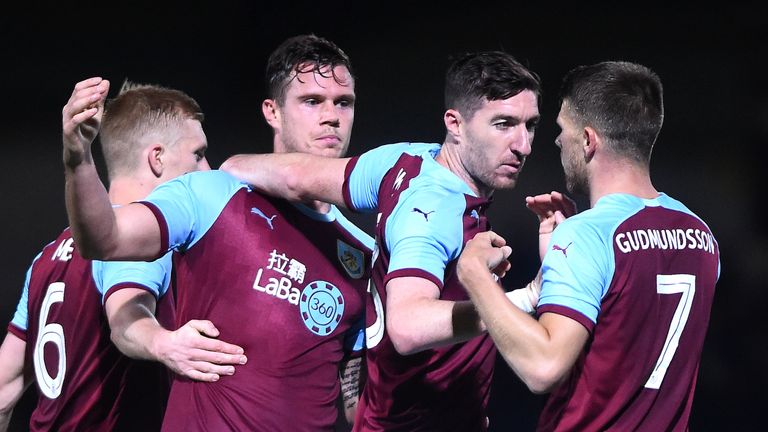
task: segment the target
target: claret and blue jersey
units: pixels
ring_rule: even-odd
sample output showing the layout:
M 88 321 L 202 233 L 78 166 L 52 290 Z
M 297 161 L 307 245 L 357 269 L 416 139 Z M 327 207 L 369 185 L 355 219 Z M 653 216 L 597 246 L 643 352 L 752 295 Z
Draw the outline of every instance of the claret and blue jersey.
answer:
M 686 430 L 692 402 L 700 358 L 720 268 L 718 245 L 707 225 L 680 202 L 662 193 L 656 199 L 645 199 L 623 194 L 613 194 L 602 197 L 593 208 L 568 219 L 554 231 L 543 264 L 543 278 L 538 313 L 558 313 L 581 323 L 592 334 L 584 350 L 565 382 L 553 392 L 540 418 L 540 430 Z
M 135 361 L 121 354 L 110 339 L 110 329 L 102 307 L 103 296 L 122 288 L 144 289 L 161 298 L 156 315 L 161 323 L 170 324 L 172 317 L 172 304 L 164 294 L 168 286 L 167 269 L 171 257 L 154 262 L 102 262 L 85 260 L 78 253 L 70 231 L 66 229 L 37 256 L 28 271 L 21 299 L 8 331 L 26 341 L 25 361 L 32 365 L 40 398 L 30 418 L 30 430 L 35 431 L 112 431 L 157 430 L 160 426 L 168 390 L 168 377 L 164 366 L 158 363 Z
M 434 160 L 441 145 L 420 143 L 401 143 L 382 146 L 351 159 L 347 166 L 344 193 L 346 205 L 354 211 L 379 213 L 376 231 L 376 254 L 372 276 L 372 287 L 367 306 L 366 321 L 368 380 L 361 397 L 355 427 L 362 430 L 452 430 L 473 431 L 486 429 L 486 410 L 496 349 L 488 335 L 479 336 L 466 342 L 404 356 L 397 354 L 384 325 L 386 313 L 386 284 L 390 279 L 407 276 L 420 277 L 434 282 L 440 289 L 440 298 L 446 300 L 468 300 L 468 296 L 455 275 L 455 263 L 465 243 L 477 233 L 490 229 L 485 214 L 490 202 L 475 195 L 465 182 Z
M 363 346 L 363 326 L 364 298 L 370 273 L 372 239 L 350 222 L 334 207 L 326 214 L 317 213 L 301 205 L 262 195 L 221 170 L 191 173 L 161 185 L 143 202 L 152 210 L 160 224 L 165 249 L 175 250 L 173 290 L 177 297 L 177 322 L 181 324 L 193 319 L 209 319 L 220 329 L 220 339 L 243 347 L 250 361 L 215 383 L 201 383 L 178 378 L 174 381 L 163 426 L 164 430 L 285 430 L 286 425 L 297 431 L 331 430 L 338 412 L 335 403 L 339 390 L 338 365 L 345 356 L 358 355 Z

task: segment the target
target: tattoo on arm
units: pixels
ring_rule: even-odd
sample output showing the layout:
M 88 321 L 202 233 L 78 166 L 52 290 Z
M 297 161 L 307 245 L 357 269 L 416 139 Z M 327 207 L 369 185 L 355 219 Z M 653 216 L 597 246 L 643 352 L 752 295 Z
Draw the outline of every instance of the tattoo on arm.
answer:
M 359 394 L 360 382 L 360 373 L 362 358 L 356 358 L 342 363 L 340 368 L 341 388 L 344 406 L 346 408 L 353 408 L 357 403 Z

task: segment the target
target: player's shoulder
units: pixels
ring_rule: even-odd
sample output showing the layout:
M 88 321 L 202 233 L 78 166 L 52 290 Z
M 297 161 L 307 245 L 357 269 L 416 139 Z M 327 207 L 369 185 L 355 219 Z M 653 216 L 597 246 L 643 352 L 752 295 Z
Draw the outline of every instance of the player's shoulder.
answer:
M 440 150 L 440 144 L 432 143 L 410 142 L 400 142 L 396 143 L 385 144 L 372 149 L 361 155 L 370 161 L 377 163 L 392 164 L 404 155 L 425 158 L 432 158 Z
M 463 213 L 467 206 L 467 196 L 471 196 L 471 191 L 467 188 L 465 189 L 462 184 L 442 181 L 437 181 L 435 176 L 426 175 L 414 181 L 413 180 L 407 191 L 402 194 L 400 200 L 405 206 L 418 207 L 428 207 L 436 210 L 439 209 L 445 211 L 454 211 L 458 213 Z
M 658 204 L 668 209 L 685 213 L 703 222 L 702 218 L 698 215 L 686 205 L 682 202 L 664 193 L 659 193 L 659 196 L 655 200 Z
M 226 191 L 230 191 L 249 186 L 227 172 L 219 170 L 208 170 L 206 171 L 197 171 L 188 173 L 168 181 L 162 184 L 155 189 L 157 191 L 188 190 L 200 194 L 213 194 L 220 196 L 228 195 Z
M 178 181 L 193 184 L 206 184 L 212 182 L 226 184 L 243 184 L 243 182 L 235 177 L 231 174 L 225 171 L 219 170 L 206 170 L 204 171 L 196 171 L 185 174 L 177 178 Z
M 632 214 L 637 212 L 643 208 L 642 201 L 630 195 L 622 194 L 611 194 L 600 198 L 593 207 L 568 218 L 562 223 L 558 227 L 554 234 L 561 236 L 607 236 L 615 229 L 618 224 Z

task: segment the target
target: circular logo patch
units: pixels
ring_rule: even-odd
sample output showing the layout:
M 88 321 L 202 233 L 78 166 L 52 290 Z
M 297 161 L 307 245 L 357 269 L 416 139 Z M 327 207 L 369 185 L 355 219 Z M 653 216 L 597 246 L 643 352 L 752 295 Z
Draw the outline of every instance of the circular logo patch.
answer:
M 299 303 L 301 316 L 304 323 L 309 330 L 318 335 L 325 336 L 333 332 L 338 325 L 343 315 L 344 309 L 344 300 L 342 294 L 339 289 L 329 282 L 323 281 L 313 281 L 306 286 L 302 292 Z

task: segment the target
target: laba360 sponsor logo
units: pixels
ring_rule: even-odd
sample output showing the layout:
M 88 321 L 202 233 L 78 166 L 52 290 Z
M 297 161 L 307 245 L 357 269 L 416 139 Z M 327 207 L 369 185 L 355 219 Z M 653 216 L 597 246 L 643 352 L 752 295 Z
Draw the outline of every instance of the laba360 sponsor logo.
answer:
M 331 283 L 326 281 L 312 281 L 300 292 L 298 288 L 294 287 L 292 283 L 303 283 L 306 272 L 306 266 L 297 260 L 288 258 L 284 253 L 279 253 L 276 249 L 271 252 L 267 267 L 258 269 L 253 285 L 253 289 L 273 296 L 277 298 L 299 306 L 300 316 L 307 329 L 319 336 L 326 336 L 333 332 L 341 321 L 344 311 L 345 302 L 341 291 Z M 264 277 L 265 270 L 271 270 L 278 277 Z
M 306 272 L 306 266 L 297 260 L 288 258 L 284 253 L 280 253 L 275 249 L 270 253 L 270 257 L 266 268 L 259 268 L 253 284 L 253 289 L 276 297 L 280 299 L 287 300 L 292 304 L 298 305 L 299 301 L 300 293 L 299 289 L 293 286 L 293 282 L 303 283 Z M 264 277 L 264 270 L 271 270 L 278 275 L 276 277 Z

